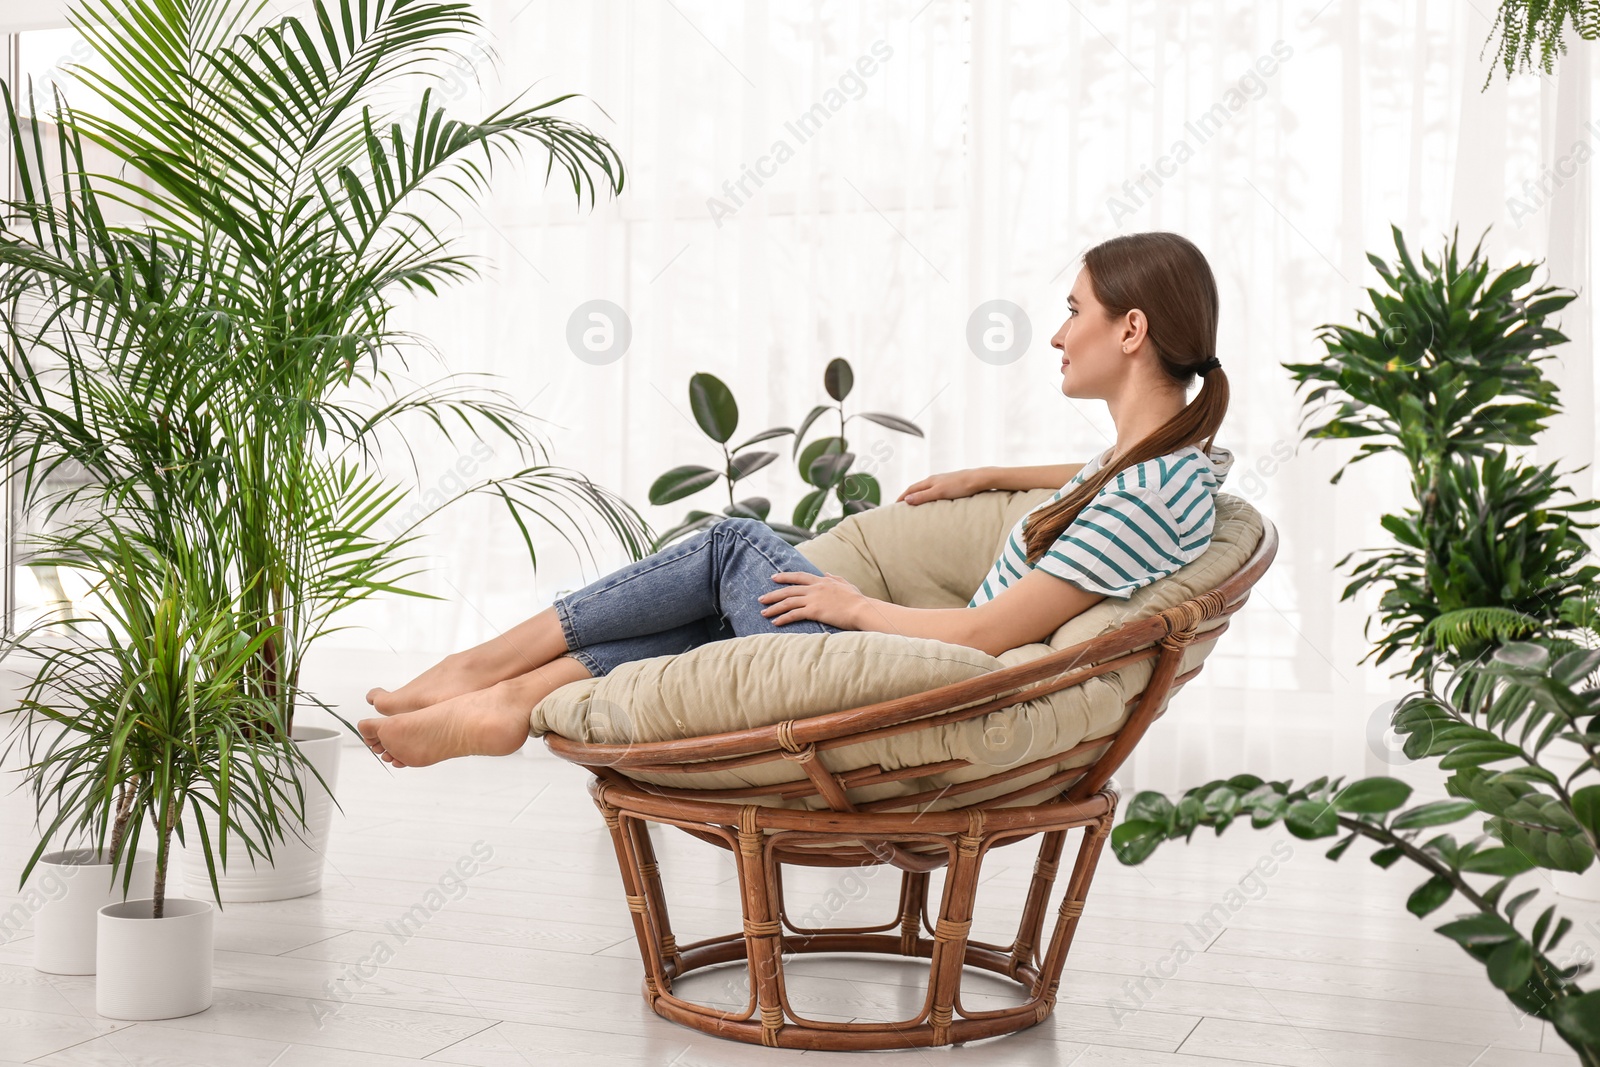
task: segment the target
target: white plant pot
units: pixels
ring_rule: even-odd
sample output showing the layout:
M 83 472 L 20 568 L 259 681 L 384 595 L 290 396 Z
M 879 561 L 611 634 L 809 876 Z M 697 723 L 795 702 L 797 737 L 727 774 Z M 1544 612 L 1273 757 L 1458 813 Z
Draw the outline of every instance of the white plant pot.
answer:
M 1592 902 L 1600 902 L 1600 863 L 1595 863 L 1582 873 L 1577 873 L 1562 871 L 1551 871 L 1552 883 L 1555 893 L 1563 897 Z
M 148 898 L 105 905 L 98 911 L 97 944 L 96 1011 L 103 1017 L 125 1020 L 167 1019 L 191 1015 L 209 1008 L 213 999 L 213 931 L 214 905 L 208 901 L 168 896 L 161 919 L 152 919 L 154 900 Z
M 153 893 L 156 860 L 154 852 L 140 848 L 132 858 L 132 874 L 125 897 L 122 883 L 128 861 L 113 875 L 113 866 L 104 853 L 92 848 L 78 848 L 45 853 L 31 872 L 23 898 L 25 908 L 38 901 L 33 918 L 33 966 L 41 972 L 70 975 L 87 975 L 96 973 L 97 914 L 103 906 L 129 899 L 149 898 Z
M 218 891 L 222 902 L 249 902 L 289 899 L 320 891 L 326 848 L 333 810 L 333 796 L 309 773 L 296 766 L 296 773 L 305 792 L 305 824 L 297 827 L 290 812 L 283 813 L 284 840 L 264 842 L 272 859 L 252 855 L 230 827 L 226 869 L 222 866 L 216 813 L 205 810 L 206 832 L 217 868 Z M 341 732 L 329 728 L 296 726 L 291 735 L 309 762 L 318 770 L 330 789 L 336 790 L 342 740 Z M 184 814 L 185 835 L 189 845 L 182 849 L 181 869 L 185 890 L 195 898 L 214 899 L 204 853 L 190 810 Z

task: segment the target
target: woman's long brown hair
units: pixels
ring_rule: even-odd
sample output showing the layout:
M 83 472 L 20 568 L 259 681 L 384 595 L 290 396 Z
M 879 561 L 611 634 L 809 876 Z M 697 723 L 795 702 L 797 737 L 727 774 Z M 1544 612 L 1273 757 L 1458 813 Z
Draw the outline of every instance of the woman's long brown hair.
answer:
M 1196 376 L 1195 367 L 1215 355 L 1219 301 L 1215 279 L 1205 257 L 1191 241 L 1176 233 L 1156 231 L 1118 235 L 1091 248 L 1082 256 L 1094 295 L 1112 320 L 1138 307 L 1147 319 L 1147 339 L 1166 374 L 1187 389 Z M 1203 375 L 1197 395 L 1171 420 L 1136 443 L 1115 466 L 1107 464 L 1062 497 L 1030 514 L 1024 528 L 1026 559 L 1031 566 L 1041 558 L 1099 491 L 1122 471 L 1204 440 L 1208 454 L 1229 404 L 1229 384 L 1220 366 Z

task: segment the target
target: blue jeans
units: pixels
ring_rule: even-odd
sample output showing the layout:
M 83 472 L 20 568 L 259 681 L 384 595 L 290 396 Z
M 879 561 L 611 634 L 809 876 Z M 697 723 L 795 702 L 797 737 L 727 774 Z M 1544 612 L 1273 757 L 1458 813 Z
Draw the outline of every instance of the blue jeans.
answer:
M 811 620 L 791 621 L 779 626 L 760 612 L 769 606 L 756 599 L 764 593 L 791 586 L 771 579 L 774 573 L 803 571 L 819 575 L 824 573 L 762 520 L 730 516 L 553 602 L 571 656 L 598 678 L 622 662 L 681 653 L 713 640 L 763 633 L 838 633 L 842 628 Z

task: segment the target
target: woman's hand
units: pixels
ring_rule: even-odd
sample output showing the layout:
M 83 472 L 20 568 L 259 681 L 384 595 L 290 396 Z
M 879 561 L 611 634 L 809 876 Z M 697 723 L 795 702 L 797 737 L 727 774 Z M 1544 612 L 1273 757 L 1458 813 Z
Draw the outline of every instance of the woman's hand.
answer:
M 931 475 L 909 486 L 896 501 L 915 505 L 939 499 L 954 499 L 970 496 L 993 487 L 984 468 L 970 468 L 961 470 Z
M 769 605 L 760 612 L 778 627 L 792 621 L 809 619 L 844 629 L 854 629 L 858 610 L 869 598 L 849 581 L 831 573 L 820 575 L 803 572 L 781 572 L 773 575 L 774 582 L 787 583 L 785 588 L 770 591 L 758 597 L 758 602 Z

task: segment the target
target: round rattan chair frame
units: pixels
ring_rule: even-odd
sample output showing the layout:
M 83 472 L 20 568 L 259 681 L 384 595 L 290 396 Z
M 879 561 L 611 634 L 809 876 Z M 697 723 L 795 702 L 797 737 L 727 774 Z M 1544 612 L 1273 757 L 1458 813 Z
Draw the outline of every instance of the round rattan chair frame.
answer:
M 589 789 L 610 830 L 644 967 L 643 995 L 656 1014 L 713 1035 L 770 1046 L 825 1050 L 877 1050 L 944 1045 L 1014 1032 L 1041 1023 L 1053 1009 L 1064 964 L 1119 799 L 1113 774 L 1163 709 L 1173 687 L 1198 675 L 1203 663 L 1180 675 L 1181 658 L 1192 642 L 1219 638 L 1277 554 L 1277 529 L 1263 517 L 1263 536 L 1243 566 L 1212 590 L 1085 642 L 1018 665 L 918 694 L 799 720 L 696 738 L 626 744 L 589 744 L 548 733 L 543 740 L 554 753 L 595 773 Z M 1153 657 L 1155 665 L 1117 731 L 979 779 L 932 791 L 855 804 L 847 789 L 929 775 L 968 764 L 961 759 L 888 771 L 878 766 L 833 774 L 817 756 L 830 749 L 981 716 Z M 794 1010 L 784 987 L 785 955 L 816 952 L 877 953 L 931 961 L 926 996 L 918 1015 L 902 1021 L 844 1022 L 810 1018 Z M 679 947 L 674 934 L 648 823 L 671 825 L 730 851 L 737 862 L 743 913 L 743 929 Z M 783 907 L 783 865 L 826 866 L 892 865 L 902 872 L 897 912 L 886 923 L 865 927 L 799 927 Z M 1017 933 L 1008 946 L 969 939 L 980 868 L 987 851 L 1035 836 L 1042 838 Z M 751 766 L 775 760 L 794 760 L 806 777 L 785 785 L 718 789 L 679 788 L 637 781 L 628 772 L 672 775 Z M 675 995 L 674 981 L 696 970 L 737 961 L 747 965 L 751 992 L 743 1011 L 726 1011 Z M 993 1010 L 965 1010 L 960 1001 L 962 967 L 974 966 L 1015 981 L 1027 998 L 1022 1004 Z M 917 807 L 1029 774 L 1099 748 L 1093 761 L 971 805 L 918 812 Z M 1047 944 L 1042 939 L 1046 910 L 1070 830 L 1083 830 Z M 826 810 L 757 804 L 754 799 L 822 797 Z M 930 872 L 947 869 L 936 918 L 930 912 Z M 1017 803 L 1043 793 L 1045 801 Z

